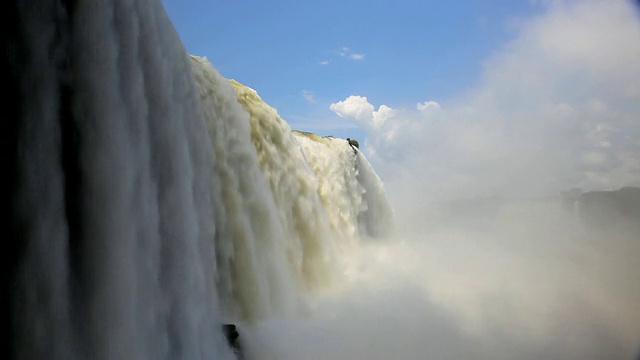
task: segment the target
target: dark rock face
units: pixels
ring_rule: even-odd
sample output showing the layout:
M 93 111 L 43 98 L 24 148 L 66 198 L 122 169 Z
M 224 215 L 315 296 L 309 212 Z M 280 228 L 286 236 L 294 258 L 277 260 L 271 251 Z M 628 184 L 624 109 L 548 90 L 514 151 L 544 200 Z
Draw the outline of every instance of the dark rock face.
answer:
M 637 231 L 640 230 L 640 188 L 636 187 L 625 187 L 621 189 L 613 191 L 597 191 L 587 192 L 581 195 L 578 200 L 578 211 L 581 219 L 590 230 L 601 232 L 611 231 L 622 228 L 629 230 L 635 231 L 635 235 L 640 236 Z
M 233 349 L 234 353 L 239 360 L 243 359 L 239 338 L 240 336 L 238 331 L 236 325 L 232 324 L 223 324 L 222 327 L 223 334 L 224 334 L 230 347 Z

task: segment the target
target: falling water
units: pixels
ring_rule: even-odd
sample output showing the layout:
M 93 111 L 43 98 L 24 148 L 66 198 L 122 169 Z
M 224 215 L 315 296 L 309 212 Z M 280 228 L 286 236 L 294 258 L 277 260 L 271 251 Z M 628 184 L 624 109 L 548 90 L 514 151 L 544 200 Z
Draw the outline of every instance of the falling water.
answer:
M 7 144 L 9 162 L 15 166 L 14 186 L 7 192 L 14 260 L 7 267 L 7 289 L 12 304 L 9 325 L 13 338 L 10 359 L 232 359 L 219 326 L 224 320 L 249 324 L 270 317 L 293 316 L 304 310 L 307 295 L 320 292 L 340 280 L 340 253 L 368 231 L 365 220 L 369 202 L 387 203 L 379 183 L 363 180 L 362 168 L 370 179 L 372 172 L 361 155 L 356 156 L 344 140 L 324 138 L 317 142 L 295 134 L 273 109 L 263 103 L 254 91 L 222 78 L 204 58 L 189 57 L 158 1 L 110 1 L 92 2 L 37 1 L 6 6 L 15 28 L 4 36 L 10 50 L 4 77 L 18 91 L 7 126 L 16 137 Z
M 367 199 L 372 205 L 372 210 L 387 206 L 384 222 L 391 216 L 381 183 L 362 155 L 357 156 L 345 140 L 304 135 L 293 131 L 275 110 L 262 101 L 255 91 L 235 81 L 226 81 L 205 58 L 192 57 L 193 67 L 216 157 L 213 191 L 221 201 L 216 206 L 219 290 L 225 316 L 246 321 L 254 321 L 274 316 L 293 315 L 304 309 L 304 296 L 330 286 L 339 275 L 340 253 L 361 239 L 359 220 L 366 224 L 369 214 L 377 216 L 382 214 L 367 211 Z M 375 180 L 359 181 L 366 177 Z M 361 167 L 366 173 L 359 175 Z M 368 234 L 363 226 L 363 235 Z

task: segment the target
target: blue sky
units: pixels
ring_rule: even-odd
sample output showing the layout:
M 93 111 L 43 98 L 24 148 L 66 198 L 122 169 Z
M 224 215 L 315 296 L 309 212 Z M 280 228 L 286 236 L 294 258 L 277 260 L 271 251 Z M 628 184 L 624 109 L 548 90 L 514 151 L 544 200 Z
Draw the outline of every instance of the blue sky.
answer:
M 339 125 L 354 127 L 329 110 L 329 105 L 353 94 L 367 96 L 370 101 L 396 106 L 412 105 L 419 101 L 432 100 L 443 101 L 456 95 L 477 81 L 484 59 L 515 35 L 517 19 L 539 12 L 542 7 L 527 1 L 500 0 L 412 1 L 377 2 L 356 0 L 326 1 L 287 1 L 267 2 L 261 1 L 163 0 L 166 10 L 190 53 L 207 57 L 225 77 L 235 79 L 253 88 L 295 128 L 323 133 L 334 127 L 336 135 L 349 135 Z
M 386 182 L 411 180 L 414 184 L 401 184 L 397 188 L 428 188 L 433 194 L 454 193 L 492 194 L 498 192 L 548 194 L 574 187 L 586 189 L 612 189 L 640 183 L 640 15 L 636 0 L 500 0 L 408 1 L 380 2 L 353 0 L 312 2 L 290 1 L 267 2 L 247 1 L 162 0 L 189 53 L 207 57 L 222 75 L 254 88 L 295 129 L 360 140 L 361 147 Z

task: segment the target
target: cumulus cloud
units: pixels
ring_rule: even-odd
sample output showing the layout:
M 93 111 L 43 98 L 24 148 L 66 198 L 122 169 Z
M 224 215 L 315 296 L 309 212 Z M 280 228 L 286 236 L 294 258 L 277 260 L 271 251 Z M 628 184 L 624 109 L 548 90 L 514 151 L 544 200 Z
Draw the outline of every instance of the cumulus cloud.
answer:
M 352 95 L 346 99 L 330 105 L 330 109 L 340 116 L 344 118 L 350 119 L 362 124 L 363 126 L 367 126 L 373 116 L 374 107 L 368 101 L 366 97 Z
M 344 100 L 330 105 L 330 109 L 335 112 L 339 116 L 353 121 L 364 128 L 369 129 L 374 131 L 381 128 L 387 119 L 394 116 L 395 110 L 385 105 L 381 105 L 376 112 L 373 105 L 369 103 L 367 98 L 362 96 L 350 96 Z
M 444 107 L 434 101 L 419 102 L 414 109 L 395 109 L 387 112 L 382 104 L 377 112 L 384 115 L 382 121 L 375 121 L 374 105 L 367 102 L 365 96 L 353 96 L 331 105 L 331 109 L 342 117 L 351 119 L 368 132 L 365 147 L 382 173 L 399 176 L 404 168 L 420 172 L 405 175 L 420 178 L 424 184 L 439 184 L 435 193 L 442 194 L 441 184 L 452 192 L 487 193 L 497 192 L 543 194 L 554 194 L 571 187 L 590 189 L 616 188 L 640 183 L 639 155 L 640 151 L 640 49 L 640 21 L 630 2 L 620 0 L 612 1 L 590 0 L 586 1 L 550 1 L 540 5 L 546 7 L 546 11 L 535 18 L 519 22 L 519 35 L 484 62 L 484 73 L 480 81 L 463 96 L 447 101 Z

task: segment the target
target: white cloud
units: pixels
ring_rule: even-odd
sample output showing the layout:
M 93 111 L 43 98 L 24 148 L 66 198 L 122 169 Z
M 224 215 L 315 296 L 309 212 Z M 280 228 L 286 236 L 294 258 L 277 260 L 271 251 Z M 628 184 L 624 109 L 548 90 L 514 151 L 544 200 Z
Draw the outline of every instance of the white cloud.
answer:
M 381 105 L 378 110 L 373 112 L 372 124 L 374 128 L 379 128 L 384 124 L 386 120 L 394 116 L 395 112 L 395 110 L 394 109 L 390 107 L 385 105 Z
M 375 109 L 373 105 L 369 103 L 367 98 L 362 96 L 352 95 L 344 100 L 330 105 L 330 109 L 341 117 L 352 120 L 365 129 L 376 130 L 382 127 L 386 120 L 394 116 L 395 110 L 385 105 L 381 105 L 377 111 Z
M 417 103 L 416 108 L 420 111 L 422 112 L 434 110 L 440 110 L 441 108 L 439 104 L 437 102 L 433 101 L 426 101 L 423 103 Z
M 303 89 L 302 94 L 305 99 L 306 100 L 311 103 L 317 103 L 317 100 L 312 92 L 308 90 L 304 90 Z
M 343 47 L 338 50 L 331 51 L 332 54 L 337 55 L 337 57 L 346 58 L 352 60 L 360 61 L 364 60 L 364 59 L 366 55 L 362 53 L 354 52 L 351 48 L 347 47 Z M 328 65 L 330 61 L 331 60 L 324 60 L 318 63 L 321 65 Z
M 356 97 L 363 111 L 356 118 L 338 104 L 355 102 L 352 96 L 332 106 L 332 110 L 344 117 L 353 119 L 370 134 L 365 143 L 378 169 L 385 175 L 397 175 L 401 168 L 410 168 L 423 183 L 434 185 L 436 194 L 443 194 L 442 185 L 453 192 L 465 191 L 471 194 L 492 192 L 550 194 L 575 186 L 590 189 L 640 184 L 640 65 L 640 22 L 628 1 L 585 0 L 581 1 L 551 1 L 539 5 L 546 8 L 546 13 L 519 24 L 519 35 L 486 60 L 482 79 L 462 97 L 449 102 L 444 110 L 433 100 L 416 104 L 415 109 L 395 109 L 380 121 L 374 122 L 374 107 L 363 97 Z
M 330 105 L 330 109 L 341 117 L 353 120 L 358 123 L 360 123 L 365 126 L 371 121 L 373 117 L 374 107 L 368 101 L 366 97 L 352 95 L 346 99 Z

